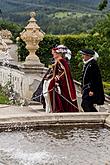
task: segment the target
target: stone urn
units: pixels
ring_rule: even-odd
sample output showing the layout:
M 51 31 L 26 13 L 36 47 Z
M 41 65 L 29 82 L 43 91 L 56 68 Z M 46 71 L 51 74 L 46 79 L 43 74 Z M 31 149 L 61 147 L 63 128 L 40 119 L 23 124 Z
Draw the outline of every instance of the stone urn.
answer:
M 43 66 L 43 65 L 40 61 L 38 56 L 35 54 L 37 49 L 39 48 L 39 42 L 43 40 L 44 34 L 45 33 L 41 32 L 40 28 L 37 24 L 35 18 L 36 15 L 35 12 L 31 12 L 30 15 L 31 17 L 28 24 L 25 28 L 25 30 L 23 30 L 20 34 L 21 39 L 26 43 L 26 47 L 29 52 L 29 55 L 27 56 L 25 61 L 24 64 L 31 65 L 38 65 Z

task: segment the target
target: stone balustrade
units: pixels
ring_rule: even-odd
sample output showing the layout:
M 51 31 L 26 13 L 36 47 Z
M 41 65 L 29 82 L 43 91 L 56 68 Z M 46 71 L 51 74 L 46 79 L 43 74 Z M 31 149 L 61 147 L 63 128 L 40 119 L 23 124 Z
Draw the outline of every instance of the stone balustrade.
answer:
M 18 68 L 16 70 L 13 66 L 9 65 L 11 66 L 5 66 L 1 65 L 0 68 L 0 82 L 1 86 L 6 86 L 7 83 L 10 83 L 12 86 L 14 91 L 18 93 L 22 99 L 23 98 L 31 99 L 33 93 L 37 88 L 45 73 L 46 69 L 46 68 L 43 69 L 38 72 L 32 73 L 26 72 L 26 73 Z

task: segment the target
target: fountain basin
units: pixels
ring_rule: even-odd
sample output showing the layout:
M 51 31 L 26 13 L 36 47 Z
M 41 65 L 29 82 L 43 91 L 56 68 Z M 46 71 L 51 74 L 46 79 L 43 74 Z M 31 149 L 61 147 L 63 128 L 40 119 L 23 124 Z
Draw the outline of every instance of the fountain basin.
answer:
M 110 149 L 110 130 L 107 128 L 100 125 L 89 126 L 90 125 L 82 127 L 74 126 L 70 126 L 62 127 L 59 126 L 46 129 L 28 129 L 20 131 L 16 131 L 12 132 L 13 131 L 8 130 L 8 132 L 1 132 L 0 135 L 0 143 L 1 141 L 0 150 L 0 164 L 23 165 L 60 165 L 76 165 L 74 164 L 81 165 L 93 165 L 91 164 L 98 165 L 109 165 L 110 161 L 110 155 L 109 157 Z
M 73 164 L 82 165 L 98 164 L 102 165 L 110 163 L 110 159 L 109 155 L 110 151 L 110 132 L 109 128 L 110 124 L 110 114 L 106 112 L 88 113 L 81 112 L 79 113 L 51 113 L 47 114 L 40 107 L 36 110 L 26 107 L 5 106 L 0 108 L 0 164 L 23 165 L 47 165 L 45 164 L 52 165 L 75 165 Z
M 1 130 L 8 129 L 8 128 L 13 129 L 13 130 L 17 128 L 19 129 L 28 127 L 41 127 L 56 126 L 60 125 L 62 126 L 71 125 L 75 126 L 82 125 L 106 125 L 110 126 L 110 114 L 106 112 L 89 113 L 91 112 L 85 113 L 82 112 L 78 113 L 50 113 L 48 114 L 44 112 L 40 113 L 38 113 L 31 111 L 27 111 L 27 114 L 26 111 L 22 112 L 23 111 L 19 111 L 19 114 L 17 113 L 1 115 L 0 118 L 0 128 Z

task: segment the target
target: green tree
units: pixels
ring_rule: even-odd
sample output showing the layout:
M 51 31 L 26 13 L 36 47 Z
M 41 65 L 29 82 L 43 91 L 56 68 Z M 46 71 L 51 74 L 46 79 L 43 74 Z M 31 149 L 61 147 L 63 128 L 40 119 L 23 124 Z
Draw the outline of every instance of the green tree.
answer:
M 101 1 L 99 5 L 99 10 L 103 10 L 106 6 L 107 8 L 108 1 L 109 0 L 101 0 Z
M 97 44 L 95 46 L 94 44 L 96 51 L 97 49 L 100 56 L 99 61 L 98 60 L 101 69 L 102 75 L 105 81 L 109 81 L 110 83 L 110 73 L 109 69 L 110 63 L 110 14 L 107 14 L 104 19 L 101 19 L 103 20 L 97 23 L 97 24 L 92 31 L 92 34 L 96 35 L 97 40 L 95 42 L 92 40 L 94 42 L 90 44 L 93 45 L 93 43 Z

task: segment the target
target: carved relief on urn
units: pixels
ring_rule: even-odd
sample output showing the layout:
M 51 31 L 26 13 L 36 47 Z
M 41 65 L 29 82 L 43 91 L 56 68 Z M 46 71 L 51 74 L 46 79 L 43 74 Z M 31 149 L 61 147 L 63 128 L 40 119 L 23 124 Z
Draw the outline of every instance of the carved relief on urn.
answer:
M 35 64 L 41 64 L 39 58 L 35 53 L 36 51 L 39 47 L 39 42 L 43 40 L 44 34 L 44 33 L 40 31 L 40 27 L 36 24 L 36 21 L 34 17 L 36 16 L 35 12 L 31 12 L 30 14 L 31 18 L 30 17 L 29 23 L 25 28 L 25 30 L 19 35 L 21 35 L 21 39 L 26 43 L 26 48 L 28 49 L 29 53 L 29 54 L 26 58 L 26 59 L 25 63 L 30 64 L 34 63 Z

